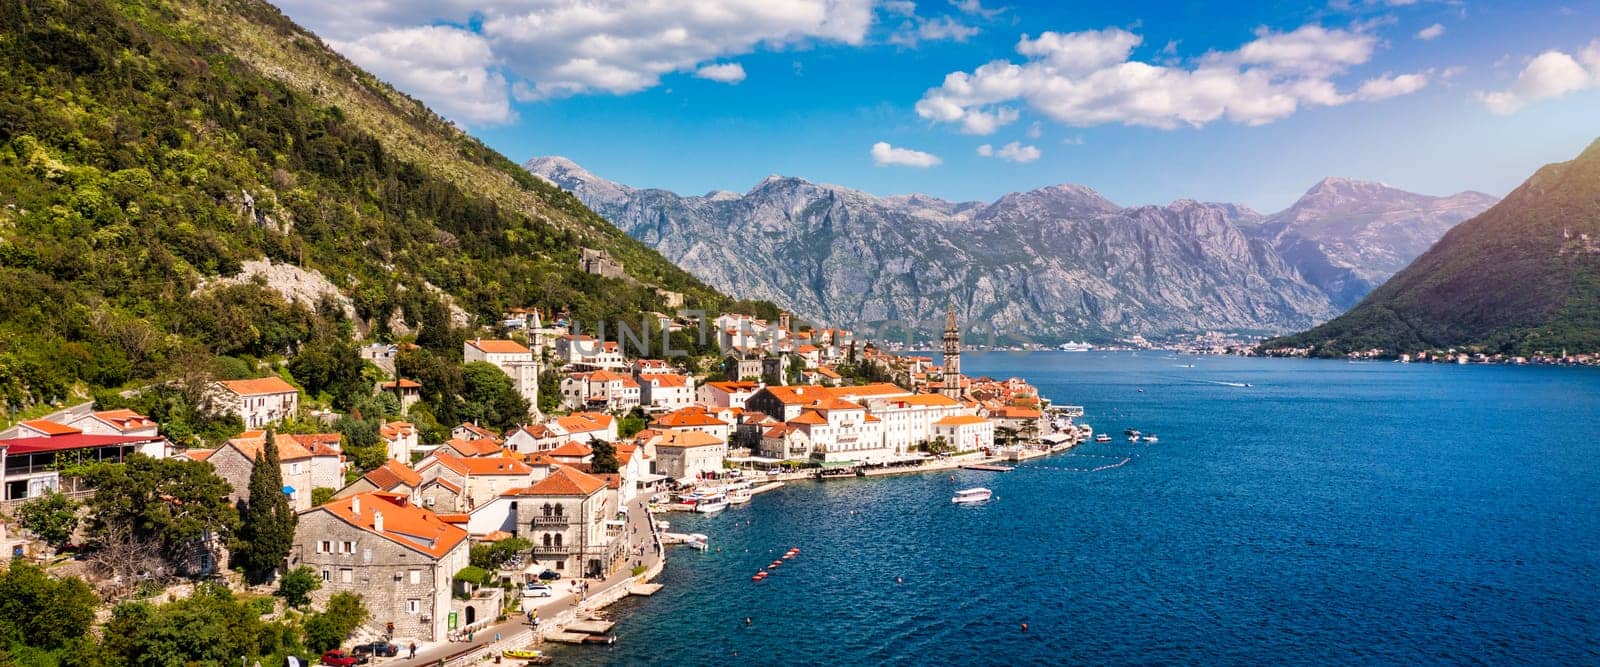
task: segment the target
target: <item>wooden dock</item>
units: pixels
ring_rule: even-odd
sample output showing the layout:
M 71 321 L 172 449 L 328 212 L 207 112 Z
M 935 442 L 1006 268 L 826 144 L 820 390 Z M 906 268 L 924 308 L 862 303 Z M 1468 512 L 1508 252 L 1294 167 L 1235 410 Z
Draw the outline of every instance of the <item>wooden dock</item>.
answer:
M 1013 467 L 1001 465 L 985 463 L 977 463 L 975 464 L 968 464 L 961 466 L 964 469 L 971 470 L 997 472 L 1009 472 L 1013 470 Z

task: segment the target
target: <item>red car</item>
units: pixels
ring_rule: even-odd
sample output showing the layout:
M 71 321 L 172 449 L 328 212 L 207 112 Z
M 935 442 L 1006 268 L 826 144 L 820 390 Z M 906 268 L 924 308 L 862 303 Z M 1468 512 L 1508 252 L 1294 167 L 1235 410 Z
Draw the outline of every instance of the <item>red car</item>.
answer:
M 329 667 L 351 667 L 367 663 L 367 658 L 354 656 L 341 649 L 333 649 L 323 653 L 320 660 L 320 664 Z

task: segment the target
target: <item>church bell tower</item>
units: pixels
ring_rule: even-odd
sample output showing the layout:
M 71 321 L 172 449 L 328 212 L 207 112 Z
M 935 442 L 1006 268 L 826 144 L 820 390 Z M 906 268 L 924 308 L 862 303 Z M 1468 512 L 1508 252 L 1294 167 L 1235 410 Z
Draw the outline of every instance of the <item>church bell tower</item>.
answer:
M 960 399 L 962 392 L 961 384 L 960 357 L 961 344 L 954 299 L 952 298 L 948 306 L 943 337 L 943 384 L 939 393 L 954 399 Z

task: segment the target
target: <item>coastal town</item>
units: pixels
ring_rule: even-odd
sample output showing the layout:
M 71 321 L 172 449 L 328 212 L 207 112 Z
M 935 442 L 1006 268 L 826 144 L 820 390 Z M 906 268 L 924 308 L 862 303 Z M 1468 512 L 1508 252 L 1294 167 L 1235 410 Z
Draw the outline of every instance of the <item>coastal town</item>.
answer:
M 373 659 L 400 664 L 465 664 L 501 654 L 539 659 L 538 644 L 613 642 L 599 610 L 625 596 L 654 594 L 670 542 L 704 547 L 705 536 L 670 533 L 654 515 L 667 511 L 714 512 L 788 483 L 945 470 L 965 466 L 1004 470 L 1004 464 L 1062 450 L 1091 436 L 1078 407 L 1055 406 L 1024 379 L 973 377 L 961 373 L 961 327 L 953 304 L 945 316 L 941 358 L 885 352 L 842 329 L 795 326 L 786 313 L 773 320 L 743 314 L 652 316 L 663 334 L 704 328 L 716 356 L 696 366 L 631 353 L 629 346 L 582 333 L 575 322 L 536 310 L 518 310 L 461 343 L 461 367 L 497 372 L 490 380 L 528 406 L 504 428 L 468 420 L 443 429 L 425 407 L 426 379 L 406 376 L 398 360 L 418 348 L 411 342 L 369 344 L 359 350 L 376 410 L 375 452 L 356 443 L 349 416 L 335 413 L 285 368 L 265 368 L 260 377 L 209 381 L 192 408 L 222 414 L 233 430 L 211 443 L 135 410 L 81 403 L 0 430 L 0 503 L 7 517 L 2 542 L 12 555 L 88 581 L 106 600 L 193 594 L 201 584 L 275 595 L 313 615 L 357 599 L 363 614 L 315 658 L 326 664 Z M 210 527 L 149 553 L 83 553 L 83 534 L 103 524 L 106 466 L 131 469 L 159 463 L 207 478 L 243 520 L 233 533 L 262 533 L 255 509 L 279 502 L 293 515 L 283 557 L 272 556 L 250 577 L 247 548 Z M 156 505 L 185 501 L 156 495 Z

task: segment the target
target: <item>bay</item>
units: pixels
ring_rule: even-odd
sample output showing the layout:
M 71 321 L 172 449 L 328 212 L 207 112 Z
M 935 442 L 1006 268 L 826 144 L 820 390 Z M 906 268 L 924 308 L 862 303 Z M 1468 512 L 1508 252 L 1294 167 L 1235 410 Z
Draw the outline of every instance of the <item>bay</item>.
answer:
M 611 610 L 620 621 L 616 646 L 556 649 L 562 664 L 1192 664 L 1539 664 L 1600 662 L 1600 444 L 1600 372 L 1574 368 L 1424 365 L 1180 356 L 1158 353 L 965 353 L 967 374 L 1026 378 L 1057 403 L 1084 405 L 1087 422 L 1117 439 L 1024 464 L 1011 473 L 957 472 L 879 479 L 795 483 L 713 516 L 665 514 L 674 531 L 708 533 L 712 551 L 673 550 L 656 597 L 628 599 Z M 974 508 L 950 505 L 952 491 L 980 484 L 995 490 L 996 500 Z M 792 546 L 803 551 L 763 583 L 749 576 Z M 1132 444 L 1119 435 L 1129 426 L 1160 435 L 1160 443 Z M 1085 472 L 1127 458 L 1127 466 Z

